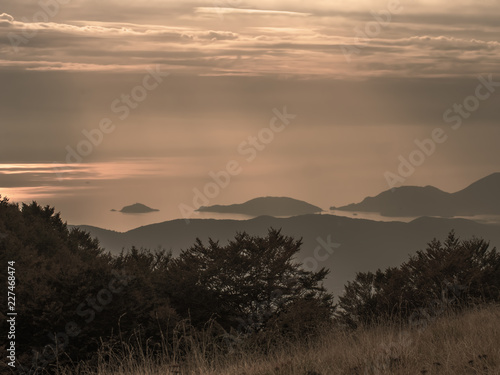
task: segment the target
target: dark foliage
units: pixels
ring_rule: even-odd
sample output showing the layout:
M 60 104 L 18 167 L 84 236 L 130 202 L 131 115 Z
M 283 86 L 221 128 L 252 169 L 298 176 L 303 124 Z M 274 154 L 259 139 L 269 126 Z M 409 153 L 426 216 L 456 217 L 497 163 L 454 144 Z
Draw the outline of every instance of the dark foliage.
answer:
M 208 246 L 203 245 L 200 240 L 191 248 L 182 252 L 179 258 L 172 260 L 167 275 L 168 281 L 166 287 L 178 312 L 184 316 L 188 315 L 195 326 L 200 327 L 213 317 L 225 330 L 237 329 L 241 332 L 258 331 L 264 327 L 269 319 L 283 314 L 300 301 L 305 299 L 317 301 L 319 307 L 326 314 L 332 310 L 331 295 L 327 293 L 321 284 L 328 271 L 324 269 L 314 272 L 304 271 L 293 259 L 300 249 L 301 242 L 282 235 L 278 230 L 271 229 L 266 237 L 256 237 L 243 233 L 237 235 L 235 239 L 225 246 L 220 246 L 218 242 L 210 240 Z
M 358 273 L 354 281 L 347 283 L 344 295 L 340 297 L 338 317 L 340 321 L 352 327 L 362 324 L 370 324 L 390 320 L 417 322 L 440 315 L 445 310 L 451 308 L 459 309 L 472 304 L 495 302 L 500 301 L 500 255 L 495 248 L 490 249 L 489 244 L 481 239 L 459 240 L 452 231 L 444 243 L 435 239 L 430 243 L 425 251 L 419 251 L 407 262 L 396 268 L 389 268 L 384 271 Z
M 314 273 L 304 271 L 292 259 L 300 249 L 301 242 L 282 235 L 277 230 L 270 230 L 267 237 L 261 238 L 240 234 L 225 247 L 213 241 L 206 247 L 199 241 L 175 260 L 165 252 L 133 248 L 117 256 L 108 255 L 89 234 L 76 228 L 70 230 L 53 208 L 40 206 L 36 203 L 18 205 L 9 203 L 5 197 L 0 203 L 0 255 L 2 267 L 6 269 L 7 261 L 15 261 L 16 277 L 16 355 L 21 373 L 36 373 L 53 372 L 57 366 L 82 361 L 95 361 L 95 354 L 103 343 L 116 347 L 133 339 L 154 350 L 162 343 L 168 347 L 177 331 L 173 328 L 182 321 L 185 332 L 195 336 L 202 332 L 208 324 L 217 326 L 221 337 L 232 329 L 248 335 L 267 330 L 285 335 L 296 325 L 311 333 L 320 322 L 330 320 L 332 311 L 332 298 L 320 284 L 328 272 L 323 269 Z M 3 333 L 7 330 L 6 316 L 2 316 L 1 327 Z M 7 347 L 6 337 L 2 337 L 1 348 Z M 8 368 L 3 364 L 2 372 Z
M 158 331 L 158 326 L 165 326 L 175 314 L 166 301 L 159 301 L 155 296 L 155 290 L 165 282 L 161 278 L 171 257 L 162 252 L 152 253 L 133 249 L 128 253 L 114 258 L 101 249 L 97 240 L 91 238 L 88 233 L 75 228 L 70 231 L 53 208 L 40 206 L 34 202 L 20 206 L 10 203 L 4 198 L 0 203 L 0 253 L 1 263 L 6 270 L 7 261 L 15 261 L 16 287 L 16 353 L 19 369 L 27 373 L 41 373 L 52 370 L 56 364 L 89 359 L 89 353 L 96 353 L 103 341 L 109 341 L 118 336 L 121 329 L 124 338 L 140 327 L 146 335 Z M 2 332 L 7 332 L 6 318 L 2 317 Z M 4 340 L 0 345 L 4 347 L 8 344 Z M 7 295 L 2 294 L 4 303 Z

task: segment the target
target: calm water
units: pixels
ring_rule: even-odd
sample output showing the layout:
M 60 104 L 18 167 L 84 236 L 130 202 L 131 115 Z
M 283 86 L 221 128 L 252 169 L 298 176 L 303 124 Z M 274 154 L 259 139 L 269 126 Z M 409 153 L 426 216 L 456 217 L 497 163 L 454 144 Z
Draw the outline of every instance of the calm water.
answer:
M 80 217 L 83 213 L 85 217 L 78 222 L 73 222 L 69 221 L 69 224 L 84 224 L 96 226 L 123 232 L 129 230 L 142 226 L 165 221 L 183 218 L 178 211 L 170 212 L 154 212 L 142 214 L 126 214 L 118 212 L 104 211 L 97 215 L 92 211 L 84 213 L 80 212 Z M 410 222 L 418 217 L 389 217 L 383 216 L 377 213 L 355 212 L 351 212 L 334 210 L 329 210 L 321 213 L 322 214 L 334 215 L 356 219 L 363 219 L 388 222 L 393 221 Z M 193 219 L 212 219 L 247 220 L 255 217 L 250 215 L 217 213 L 203 212 L 196 212 L 190 217 Z M 462 218 L 476 221 L 480 223 L 495 224 L 500 225 L 500 216 L 490 215 L 479 215 L 481 216 L 463 217 Z M 65 217 L 64 211 L 62 212 L 63 218 Z M 112 223 L 111 227 L 108 223 Z M 86 216 L 88 219 L 84 220 Z
M 324 212 L 324 214 L 329 214 L 346 217 L 379 221 L 394 221 L 409 222 L 417 218 L 416 216 L 408 217 L 391 217 L 383 216 L 377 213 L 363 212 L 350 212 L 344 211 L 332 210 L 327 212 Z M 479 223 L 486 224 L 493 224 L 500 225 L 500 215 L 477 215 L 473 216 L 458 216 L 454 218 L 461 218 L 475 221 Z

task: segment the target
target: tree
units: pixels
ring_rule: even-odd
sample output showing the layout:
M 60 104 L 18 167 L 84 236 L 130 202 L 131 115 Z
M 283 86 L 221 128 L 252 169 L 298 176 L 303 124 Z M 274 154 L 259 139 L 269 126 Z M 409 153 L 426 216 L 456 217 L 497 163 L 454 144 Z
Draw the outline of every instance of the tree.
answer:
M 348 325 L 354 328 L 361 323 L 370 324 L 382 319 L 409 320 L 417 314 L 433 317 L 442 313 L 444 309 L 451 307 L 462 307 L 469 304 L 500 301 L 500 255 L 495 248 L 490 249 L 489 244 L 482 239 L 460 240 L 452 230 L 443 244 L 435 238 L 428 245 L 425 251 L 419 251 L 398 268 L 390 268 L 383 271 L 379 270 L 375 273 L 358 273 L 355 280 L 347 284 L 345 294 L 340 297 L 338 319 Z
M 76 228 L 69 229 L 52 207 L 40 207 L 36 202 L 19 205 L 10 203 L 4 198 L 0 203 L 0 260 L 5 266 L 9 260 L 15 262 L 16 283 L 15 287 L 17 319 L 16 330 L 16 356 L 20 363 L 20 369 L 29 373 L 53 370 L 56 363 L 62 364 L 88 359 L 95 354 L 103 342 L 110 342 L 121 330 L 123 339 L 128 339 L 139 327 L 143 335 L 155 342 L 161 339 L 160 329 L 168 329 L 168 324 L 175 324 L 176 314 L 165 299 L 160 299 L 157 292 L 163 283 L 170 256 L 163 251 L 154 253 L 133 248 L 129 253 L 114 257 L 108 254 L 99 246 L 99 242 L 86 232 Z M 7 333 L 6 318 L 1 320 L 0 328 Z M 0 343 L 0 347 L 6 344 L 6 334 Z M 6 300 L 7 292 L 1 297 Z
M 206 247 L 198 238 L 194 246 L 182 252 L 178 258 L 172 260 L 169 266 L 167 288 L 173 305 L 178 313 L 183 316 L 189 316 L 195 326 L 200 327 L 213 318 L 226 330 L 235 329 L 242 333 L 255 332 L 264 328 L 270 319 L 288 311 L 291 306 L 302 300 L 314 300 L 317 304 L 318 308 L 330 316 L 333 309 L 332 297 L 321 284 L 329 271 L 324 268 L 316 272 L 303 271 L 300 264 L 294 261 L 294 256 L 300 251 L 301 241 L 282 235 L 280 231 L 271 228 L 265 237 L 250 236 L 246 233 L 240 233 L 224 247 L 210 239 Z
M 16 338 L 17 359 L 28 369 L 42 366 L 47 369 L 55 362 L 54 355 L 66 360 L 67 356 L 62 356 L 63 351 L 73 359 L 81 358 L 97 346 L 87 339 L 87 333 L 81 319 L 74 311 L 91 293 L 99 291 L 104 283 L 111 278 L 109 263 L 110 257 L 88 233 L 75 229 L 69 230 L 54 209 L 48 206 L 42 207 L 35 202 L 20 205 L 10 203 L 4 198 L 0 204 L 0 256 L 3 265 L 8 261 L 15 261 L 16 286 L 16 311 L 21 318 L 17 321 Z M 68 335 L 67 327 L 72 328 L 74 322 L 82 328 L 82 332 L 75 336 Z M 2 329 L 6 320 L 2 320 Z
M 357 273 L 355 280 L 348 283 L 345 287 L 345 291 L 343 295 L 339 297 L 339 306 L 343 309 L 338 312 L 338 316 L 342 318 L 343 322 L 349 326 L 354 328 L 361 324 L 366 324 L 370 322 L 375 315 L 377 308 L 377 298 L 375 286 L 375 274 L 371 272 L 366 273 Z

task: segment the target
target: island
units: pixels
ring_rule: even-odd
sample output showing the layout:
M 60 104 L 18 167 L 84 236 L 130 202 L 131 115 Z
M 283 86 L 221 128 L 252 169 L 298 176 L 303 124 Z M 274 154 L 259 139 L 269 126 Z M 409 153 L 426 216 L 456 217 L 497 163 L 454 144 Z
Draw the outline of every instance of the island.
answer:
M 445 192 L 433 186 L 403 186 L 385 191 L 373 197 L 366 197 L 362 202 L 339 207 L 331 207 L 330 210 L 369 212 L 376 212 L 384 216 L 439 216 L 444 217 L 486 215 L 500 215 L 500 201 L 499 197 L 500 185 L 500 173 L 496 172 L 476 181 L 462 190 L 453 193 Z
M 324 211 L 319 207 L 315 206 L 306 202 L 287 197 L 259 197 L 240 204 L 224 205 L 202 206 L 196 211 L 203 212 L 230 213 L 237 214 L 242 214 L 252 216 L 260 216 L 264 215 L 275 216 L 292 216 L 317 213 Z
M 143 213 L 147 213 L 159 211 L 158 209 L 154 209 L 140 203 L 136 203 L 131 205 L 123 207 L 119 212 L 123 213 L 136 214 Z M 111 211 L 115 212 L 118 210 L 113 209 Z

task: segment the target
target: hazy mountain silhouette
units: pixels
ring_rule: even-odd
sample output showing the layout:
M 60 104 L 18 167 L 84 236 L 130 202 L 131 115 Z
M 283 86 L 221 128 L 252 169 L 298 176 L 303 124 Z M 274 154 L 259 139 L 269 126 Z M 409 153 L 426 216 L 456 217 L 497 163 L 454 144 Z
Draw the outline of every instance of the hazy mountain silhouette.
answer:
M 367 197 L 362 202 L 332 209 L 348 211 L 377 212 L 385 216 L 443 216 L 447 217 L 456 216 L 483 215 L 487 214 L 500 215 L 500 201 L 499 197 L 500 187 L 500 173 L 494 173 L 475 182 L 463 190 L 453 193 L 448 193 L 431 186 L 422 187 L 412 186 L 405 186 L 385 191 L 374 197 Z
M 354 279 L 356 273 L 398 265 L 408 259 L 408 255 L 426 247 L 426 244 L 434 238 L 445 239 L 450 230 L 454 229 L 459 237 L 466 238 L 474 235 L 491 241 L 492 246 L 500 246 L 500 227 L 495 225 L 480 224 L 470 220 L 423 217 L 408 223 L 400 222 L 382 222 L 327 215 L 303 215 L 287 218 L 278 218 L 263 216 L 248 220 L 191 219 L 188 223 L 182 219 L 144 226 L 123 233 L 87 226 L 79 226 L 98 238 L 104 248 L 114 253 L 133 246 L 154 249 L 160 247 L 170 250 L 175 255 L 194 244 L 196 237 L 206 241 L 209 237 L 222 243 L 234 238 L 236 232 L 245 231 L 250 234 L 262 236 L 267 234 L 268 227 L 283 228 L 281 233 L 303 239 L 303 245 L 299 256 L 300 260 L 311 257 L 317 260 L 318 268 L 325 267 L 331 269 L 331 274 L 328 278 L 325 285 L 338 295 L 346 281 Z M 335 243 L 341 246 L 330 248 L 330 255 L 321 247 L 321 243 Z M 314 262 L 308 262 L 313 267 Z
M 197 211 L 204 212 L 231 213 L 248 215 L 253 216 L 267 215 L 274 216 L 289 216 L 315 213 L 323 211 L 321 208 L 310 204 L 306 202 L 286 197 L 262 197 L 253 199 L 241 204 L 204 206 L 200 207 Z
M 147 213 L 152 212 L 159 211 L 158 209 L 154 209 L 140 203 L 135 203 L 135 204 L 123 207 L 119 212 L 126 213 Z M 113 211 L 117 211 L 115 210 L 110 210 Z
M 456 200 L 461 203 L 461 209 L 464 213 L 464 215 L 471 215 L 479 213 L 484 214 L 500 214 L 500 173 L 494 173 L 472 184 L 466 188 L 453 194 Z

